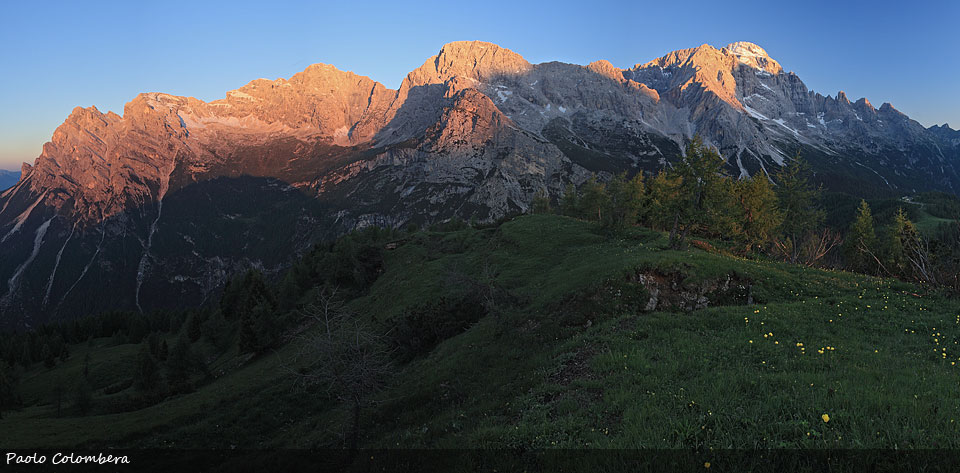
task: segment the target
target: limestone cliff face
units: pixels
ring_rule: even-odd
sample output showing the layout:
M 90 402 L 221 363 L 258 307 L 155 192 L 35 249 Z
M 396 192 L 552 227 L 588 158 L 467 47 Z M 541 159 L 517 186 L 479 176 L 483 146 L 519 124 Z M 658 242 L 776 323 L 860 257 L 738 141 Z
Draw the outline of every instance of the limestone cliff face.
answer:
M 465 41 L 446 44 L 392 90 L 368 78 L 327 65 L 314 65 L 288 79 L 258 79 L 211 102 L 159 93 L 141 93 L 125 106 L 122 115 L 77 107 L 61 125 L 33 164 L 24 164 L 19 182 L 0 195 L 0 324 L 21 325 L 60 316 L 113 308 L 150 308 L 178 300 L 197 302 L 207 297 L 233 269 L 253 265 L 274 270 L 311 242 L 362 226 L 425 223 L 451 218 L 489 220 L 527 209 L 534 194 L 543 188 L 557 197 L 567 183 L 624 172 L 654 172 L 668 165 L 696 133 L 720 150 L 734 176 L 773 171 L 799 151 L 811 161 L 825 183 L 836 188 L 900 194 L 929 189 L 957 192 L 960 187 L 960 133 L 945 126 L 926 129 L 887 103 L 875 108 L 868 100 L 815 94 L 755 43 L 737 42 L 718 49 L 709 45 L 675 51 L 623 70 L 602 59 L 584 66 L 557 62 L 531 64 L 517 53 L 489 42 Z M 112 295 L 102 304 L 87 296 L 108 287 Z
M 85 221 L 98 221 L 107 216 L 150 203 L 165 192 L 168 178 L 178 154 L 184 151 L 186 134 L 180 125 L 170 123 L 172 117 L 167 113 L 142 110 L 139 98 L 127 105 L 124 119 L 113 113 L 103 114 L 95 108 L 76 108 L 44 147 L 41 155 L 22 179 L 24 190 L 45 196 L 43 203 L 65 213 L 69 217 Z

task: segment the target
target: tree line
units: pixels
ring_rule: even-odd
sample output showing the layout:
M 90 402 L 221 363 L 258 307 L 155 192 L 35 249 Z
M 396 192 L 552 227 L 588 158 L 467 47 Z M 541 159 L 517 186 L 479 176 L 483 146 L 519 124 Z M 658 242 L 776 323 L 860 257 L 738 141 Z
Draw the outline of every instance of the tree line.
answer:
M 157 310 L 143 314 L 132 311 L 113 311 L 42 325 L 29 331 L 0 334 L 0 413 L 23 404 L 17 390 L 23 373 L 38 366 L 51 371 L 72 358 L 71 352 L 93 346 L 95 338 L 99 345 L 139 345 L 135 355 L 129 359 L 131 377 L 109 385 L 98 384 L 91 376 L 101 361 L 84 356 L 82 373 L 74 379 L 57 380 L 50 388 L 47 401 L 56 406 L 58 416 L 64 403 L 76 414 L 83 415 L 91 411 L 118 412 L 137 409 L 159 402 L 172 395 L 189 392 L 218 375 L 210 367 L 211 362 L 235 349 L 242 358 L 269 352 L 290 338 L 290 332 L 307 317 L 303 309 L 319 287 L 337 287 L 341 298 L 349 300 L 365 292 L 382 270 L 384 244 L 398 234 L 394 230 L 370 228 L 346 235 L 335 241 L 319 244 L 300 258 L 281 278 L 272 281 L 260 270 L 250 269 L 228 280 L 217 302 L 202 307 L 183 310 Z M 98 392 L 104 395 L 126 393 L 107 405 L 97 406 L 93 395 Z
M 653 176 L 619 174 L 602 183 L 595 175 L 578 187 L 569 184 L 555 206 L 548 194 L 541 191 L 535 197 L 531 208 L 534 213 L 556 212 L 564 215 L 597 222 L 604 230 L 617 231 L 634 224 L 668 232 L 670 249 L 680 249 L 687 245 L 691 235 L 723 242 L 738 254 L 752 254 L 810 266 L 826 266 L 960 289 L 956 276 L 960 267 L 960 223 L 943 228 L 933 237 L 922 235 L 902 207 L 878 229 L 866 201 L 862 200 L 847 229 L 831 228 L 825 224 L 826 209 L 823 188 L 815 184 L 809 165 L 798 155 L 772 175 L 764 170 L 742 180 L 725 173 L 724 161 L 717 150 L 704 144 L 698 136 L 687 145 L 685 154 L 676 163 Z M 956 200 L 942 197 L 928 209 L 932 213 L 949 213 L 960 208 Z

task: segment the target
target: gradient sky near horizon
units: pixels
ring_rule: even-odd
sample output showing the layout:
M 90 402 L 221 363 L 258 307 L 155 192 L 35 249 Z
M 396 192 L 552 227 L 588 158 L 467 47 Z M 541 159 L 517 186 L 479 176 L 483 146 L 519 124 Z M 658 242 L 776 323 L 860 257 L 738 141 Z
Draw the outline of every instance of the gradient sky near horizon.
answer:
M 805 1 L 786 4 L 770 1 L 711 2 L 567 1 L 533 2 L 486 0 L 467 2 L 323 2 L 268 1 L 56 2 L 38 0 L 30 2 L 4 2 L 0 16 L 0 169 L 19 169 L 20 162 L 33 162 L 54 131 L 77 105 L 122 113 L 123 105 L 139 93 L 156 91 L 214 100 L 256 78 L 289 77 L 313 63 L 326 63 L 376 79 L 392 89 L 448 41 L 484 39 L 515 51 L 534 63 L 554 60 L 582 64 L 605 58 L 620 68 L 643 63 L 672 51 L 706 43 L 719 47 L 738 40 L 756 42 L 787 70 L 796 72 L 810 89 L 831 96 L 843 89 L 852 101 L 864 96 L 876 106 L 886 101 L 926 126 L 948 122 L 956 129 L 960 123 L 960 35 L 956 33 L 960 2 L 949 0 L 902 2 L 887 0 L 861 1 Z

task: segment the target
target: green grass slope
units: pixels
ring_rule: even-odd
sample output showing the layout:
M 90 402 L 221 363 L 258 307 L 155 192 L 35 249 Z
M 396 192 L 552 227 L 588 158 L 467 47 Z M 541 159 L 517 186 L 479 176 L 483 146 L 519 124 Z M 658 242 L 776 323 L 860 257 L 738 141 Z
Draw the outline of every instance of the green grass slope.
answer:
M 388 385 L 362 413 L 361 447 L 464 448 L 503 447 L 536 448 L 716 448 L 835 447 L 960 448 L 960 303 L 893 280 L 732 257 L 698 249 L 666 250 L 665 235 L 636 227 L 616 237 L 600 234 L 592 224 L 558 216 L 525 216 L 493 228 L 413 233 L 387 254 L 383 272 L 368 293 L 348 304 L 355 312 L 386 331 L 411 307 L 470 291 L 464 280 L 488 280 L 506 295 L 498 316 L 489 315 L 440 343 L 428 353 L 396 367 Z M 110 402 L 102 388 L 129 377 L 120 367 L 110 368 L 111 360 L 136 356 L 137 346 L 101 343 L 71 347 L 71 360 L 51 370 L 39 366 L 27 373 L 21 391 L 28 407 L 3 414 L 0 443 L 6 447 L 120 446 L 229 447 L 310 447 L 342 445 L 350 415 L 332 399 L 294 384 L 296 342 L 249 361 L 230 355 L 216 361 L 218 377 L 192 392 L 144 409 L 123 413 L 80 416 L 68 409 L 58 418 L 46 392 L 57 379 L 73 376 L 87 350 L 96 366 L 95 404 Z M 659 280 L 659 300 L 674 303 L 673 309 L 646 311 L 651 292 L 641 281 Z M 707 308 L 683 311 L 676 302 L 705 297 Z

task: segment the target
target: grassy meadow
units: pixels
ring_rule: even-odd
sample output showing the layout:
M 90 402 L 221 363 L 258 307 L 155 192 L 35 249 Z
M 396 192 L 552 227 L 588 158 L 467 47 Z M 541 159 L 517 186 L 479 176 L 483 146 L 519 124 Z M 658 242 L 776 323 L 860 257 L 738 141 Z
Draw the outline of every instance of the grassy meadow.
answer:
M 362 448 L 664 448 L 695 449 L 814 448 L 960 448 L 960 303 L 931 290 L 894 280 L 731 256 L 705 242 L 684 250 L 669 250 L 665 234 L 637 227 L 611 237 L 589 223 L 548 214 L 518 217 L 497 227 L 409 233 L 385 257 L 383 272 L 366 294 L 347 302 L 353 312 L 385 332 L 412 306 L 464 292 L 463 278 L 487 281 L 508 296 L 498 312 L 484 317 L 411 360 L 395 364 L 385 388 L 372 394 L 361 415 Z M 342 445 L 351 413 L 325 394 L 296 384 L 295 336 L 277 350 L 252 358 L 205 348 L 212 375 L 193 390 L 145 408 L 119 412 L 111 406 L 125 390 L 139 346 L 104 338 L 70 346 L 71 358 L 51 369 L 37 363 L 23 374 L 19 392 L 25 407 L 2 413 L 0 444 L 12 448 L 64 447 L 311 448 Z M 94 393 L 91 413 L 83 417 L 70 406 L 70 385 L 86 364 Z M 647 311 L 651 293 L 641 280 L 654 277 L 661 281 L 659 299 L 677 302 L 693 291 L 709 299 L 704 308 L 669 306 Z M 66 387 L 58 417 L 56 386 Z

